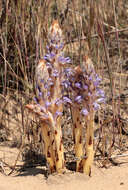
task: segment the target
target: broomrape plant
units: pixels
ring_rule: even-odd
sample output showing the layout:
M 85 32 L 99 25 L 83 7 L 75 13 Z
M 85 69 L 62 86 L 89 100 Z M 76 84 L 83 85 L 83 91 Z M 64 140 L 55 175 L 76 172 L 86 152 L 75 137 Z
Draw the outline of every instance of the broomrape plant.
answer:
M 73 69 L 70 68 L 66 69 L 65 73 L 65 77 L 66 79 L 63 83 L 65 87 L 68 91 L 70 97 L 71 107 L 73 122 L 73 132 L 75 148 L 75 152 L 78 159 L 76 167 L 76 171 L 82 171 L 90 176 L 91 172 L 91 167 L 93 160 L 94 155 L 93 146 L 93 137 L 94 119 L 94 115 L 96 110 L 100 109 L 100 103 L 106 102 L 105 101 L 105 96 L 103 90 L 100 89 L 99 86 L 101 80 L 95 72 L 93 65 L 91 61 L 88 57 L 84 57 L 83 62 L 81 66 L 78 66 Z M 82 130 L 83 126 L 82 121 L 82 117 L 84 120 L 84 122 L 86 126 L 86 148 L 85 152 L 83 149 L 82 138 Z M 84 157 L 84 151 L 86 154 L 85 153 L 86 158 L 82 159 L 83 155 Z
M 93 137 L 94 117 L 95 111 L 100 108 L 100 103 L 103 103 L 105 99 L 103 91 L 99 88 L 100 80 L 101 80 L 95 72 L 93 65 L 90 59 L 86 57 L 84 57 L 82 65 L 74 68 L 70 68 L 70 58 L 66 57 L 65 59 L 63 51 L 64 46 L 62 32 L 57 21 L 54 21 L 49 31 L 48 38 L 48 42 L 46 55 L 39 62 L 36 69 L 35 76 L 35 80 L 36 96 L 34 99 L 35 103 L 25 106 L 30 110 L 35 113 L 39 116 L 42 134 L 45 146 L 45 150 L 44 150 L 47 161 L 49 164 L 51 172 L 56 172 L 61 173 L 64 169 L 64 152 L 62 139 L 61 122 L 62 114 L 63 110 L 63 106 L 70 106 L 72 114 L 73 122 L 73 132 L 75 148 L 75 152 L 78 159 L 76 167 L 76 171 L 81 171 L 90 176 L 91 171 L 91 167 L 93 160 L 94 156 L 93 143 Z M 84 151 L 82 140 L 82 132 L 83 126 L 82 121 L 83 117 L 86 128 L 86 150 Z M 83 158 L 85 151 L 86 153 L 86 158 Z
M 47 52 L 43 59 L 39 63 L 36 69 L 35 80 L 36 78 L 36 91 L 35 104 L 30 106 L 31 105 L 27 105 L 28 108 L 39 115 L 41 124 L 42 134 L 44 140 L 45 148 L 45 155 L 50 167 L 51 172 L 57 171 L 59 173 L 63 171 L 64 167 L 63 143 L 62 140 L 61 121 L 61 117 L 63 110 L 62 97 L 61 86 L 61 82 L 63 75 L 63 66 L 64 64 L 69 62 L 70 61 L 69 57 L 65 58 L 63 54 L 63 49 L 64 45 L 63 43 L 62 32 L 57 21 L 54 21 L 50 29 L 48 37 L 49 41 L 48 40 Z

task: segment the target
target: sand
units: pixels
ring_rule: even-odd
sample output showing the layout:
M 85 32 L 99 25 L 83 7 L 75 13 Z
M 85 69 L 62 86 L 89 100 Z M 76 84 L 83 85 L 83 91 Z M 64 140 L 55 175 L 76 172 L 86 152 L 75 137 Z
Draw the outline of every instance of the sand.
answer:
M 30 190 L 62 190 L 60 189 L 69 190 L 99 190 L 128 190 L 128 165 L 127 163 L 119 166 L 110 167 L 109 169 L 98 168 L 95 166 L 93 166 L 93 172 L 92 177 L 85 176 L 84 174 L 71 172 L 72 171 L 67 171 L 67 173 L 62 175 L 57 175 L 57 174 L 48 176 L 48 180 L 42 173 L 41 168 L 32 168 L 27 170 L 27 172 L 23 172 L 25 173 L 18 176 L 13 174 L 13 176 L 6 176 L 2 174 L 0 174 L 0 190 Z

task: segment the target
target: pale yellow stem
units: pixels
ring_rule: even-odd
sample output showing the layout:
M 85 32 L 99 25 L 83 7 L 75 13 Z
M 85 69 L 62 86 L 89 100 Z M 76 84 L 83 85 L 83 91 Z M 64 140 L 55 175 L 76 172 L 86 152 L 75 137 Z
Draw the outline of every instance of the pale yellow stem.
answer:
M 53 143 L 54 145 L 52 137 L 50 133 L 51 133 L 50 130 L 49 126 L 45 121 L 41 121 L 41 134 L 44 141 L 44 151 L 46 158 L 46 159 L 48 163 L 50 168 L 50 172 L 53 173 L 55 170 L 55 161 L 53 147 Z
M 93 114 L 89 114 L 91 115 L 87 116 L 86 125 L 87 125 L 86 136 L 86 157 L 87 158 L 83 159 L 83 172 L 88 175 L 90 176 L 91 174 L 91 169 L 94 158 L 93 142 L 94 128 L 93 130 L 94 126 L 94 119 Z
M 51 120 L 51 126 L 53 130 L 53 133 L 55 134 L 53 134 L 55 146 L 54 147 L 54 154 L 55 162 L 56 170 L 58 173 L 62 173 L 64 170 L 64 151 L 62 139 L 61 121 L 61 117 L 60 116 L 58 117 L 56 123 L 54 120 L 52 116 L 52 114 L 50 118 L 51 118 L 50 122 Z
M 82 167 L 81 163 L 81 159 L 83 158 L 81 158 L 83 155 L 83 150 L 82 135 L 82 124 L 81 122 L 79 109 L 75 109 L 77 108 L 73 109 L 72 110 L 73 126 L 73 135 L 75 147 L 75 154 L 78 159 L 76 165 L 76 170 L 77 172 L 82 170 L 81 165 Z

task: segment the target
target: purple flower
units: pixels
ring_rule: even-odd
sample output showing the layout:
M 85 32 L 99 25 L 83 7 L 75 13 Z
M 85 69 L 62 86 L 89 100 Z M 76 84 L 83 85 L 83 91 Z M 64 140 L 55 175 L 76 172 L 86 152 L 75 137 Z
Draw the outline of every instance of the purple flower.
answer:
M 39 102 L 37 97 L 32 98 L 34 99 L 35 103 L 37 103 L 38 105 Z
M 54 117 L 56 120 L 58 116 L 62 116 L 62 112 L 58 111 L 56 111 Z
M 61 104 L 62 104 L 62 100 L 59 98 L 58 97 L 55 101 L 55 103 L 57 106 Z
M 80 95 L 75 98 L 75 102 L 80 103 L 81 103 L 83 99 L 81 95 Z
M 44 83 L 44 79 L 40 79 L 40 82 L 43 83 Z
M 46 64 L 47 68 L 51 68 L 52 70 L 52 66 L 51 63 L 47 62 Z
M 63 97 L 63 101 L 64 103 L 68 103 L 72 104 L 72 103 L 71 99 L 65 96 Z
M 48 98 L 51 94 L 50 91 L 48 91 L 47 94 Z
M 91 81 L 93 80 L 93 77 L 91 76 L 90 75 L 88 79 Z
M 69 87 L 71 83 L 67 80 L 65 80 L 60 84 L 66 88 L 68 88 Z
M 51 102 L 46 101 L 45 104 L 46 108 L 48 108 L 51 104 Z
M 84 107 L 81 111 L 81 114 L 85 116 L 87 116 L 89 113 L 87 109 L 85 108 Z
M 52 79 L 50 78 L 48 78 L 47 82 L 49 86 L 52 86 L 54 84 Z
M 75 87 L 79 88 L 80 90 L 81 86 L 81 83 L 77 82 L 76 84 L 75 82 Z
M 61 43 L 60 46 L 57 46 L 56 44 L 56 49 L 61 49 L 65 46 L 63 45 L 65 44 Z
M 43 58 L 45 59 L 43 60 L 47 60 L 45 61 L 49 60 L 49 57 L 45 55 Z
M 105 97 L 104 91 L 100 89 L 97 89 L 96 95 L 98 96 Z
M 64 70 L 66 77 L 68 77 L 69 80 L 70 78 L 73 74 L 73 70 L 71 68 L 67 68 Z
M 88 96 L 92 96 L 92 93 L 90 92 L 88 92 Z
M 71 61 L 72 60 L 68 57 L 66 57 L 65 60 L 66 63 L 70 63 Z
M 65 63 L 65 58 L 63 56 L 59 56 L 58 58 L 58 62 L 62 62 Z
M 52 52 L 49 54 L 51 58 L 55 57 L 56 54 L 53 52 Z
M 54 72 L 53 70 L 52 76 L 56 77 L 60 76 L 59 75 L 58 71 L 54 69 Z
M 100 105 L 98 103 L 94 102 L 93 104 L 94 108 L 94 110 L 96 110 L 100 109 Z
M 53 52 L 50 53 L 45 55 L 44 58 L 45 60 L 49 60 L 53 58 L 54 56 L 55 58 L 55 53 Z
M 46 49 L 49 50 L 49 46 L 47 45 L 46 44 Z
M 59 62 L 66 63 L 70 63 L 71 61 L 69 57 L 66 57 L 66 58 L 62 56 L 59 56 L 58 59 Z
M 39 92 L 38 96 L 39 94 L 39 97 L 42 97 L 43 93 L 41 92 Z
M 97 87 L 101 81 L 101 77 L 100 79 L 96 73 L 94 84 L 96 87 Z
M 49 88 L 47 81 L 44 85 L 44 88 L 47 89 L 48 89 L 48 86 Z
M 97 98 L 97 103 L 105 103 L 105 98 L 99 98 L 98 100 Z
M 84 90 L 87 90 L 88 88 L 87 84 L 86 86 L 85 84 L 83 87 Z

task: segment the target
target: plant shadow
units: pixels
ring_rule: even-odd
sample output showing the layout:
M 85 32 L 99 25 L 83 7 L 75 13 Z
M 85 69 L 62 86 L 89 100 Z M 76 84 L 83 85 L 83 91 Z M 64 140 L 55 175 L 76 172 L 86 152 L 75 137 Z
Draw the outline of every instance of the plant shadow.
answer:
M 17 177 L 20 176 L 35 176 L 39 174 L 43 174 L 45 178 L 46 177 L 47 179 L 48 175 L 48 168 L 46 167 L 47 165 L 46 159 L 45 159 L 44 155 L 36 153 L 37 152 L 32 151 L 31 152 L 27 152 L 24 156 L 24 160 L 23 158 L 24 163 L 18 170 L 18 174 L 16 175 Z

